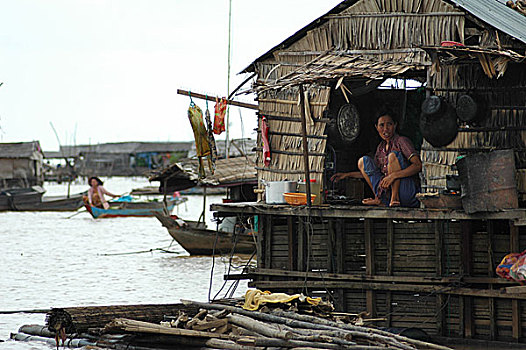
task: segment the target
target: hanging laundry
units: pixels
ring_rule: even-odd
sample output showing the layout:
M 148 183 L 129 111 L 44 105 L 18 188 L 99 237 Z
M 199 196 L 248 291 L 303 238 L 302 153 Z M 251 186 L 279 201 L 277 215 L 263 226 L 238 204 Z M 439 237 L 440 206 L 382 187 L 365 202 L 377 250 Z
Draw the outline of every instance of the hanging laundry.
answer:
M 218 135 L 225 131 L 225 120 L 224 122 L 226 112 L 227 104 L 227 99 L 223 97 L 220 101 L 216 97 L 215 114 L 213 132 Z
M 262 117 L 261 126 L 261 134 L 263 146 L 263 153 L 264 165 L 269 167 L 271 160 L 270 145 L 268 135 L 269 128 L 266 117 L 264 116 Z
M 207 157 L 211 155 L 211 152 L 208 140 L 207 131 L 205 127 L 203 119 L 203 115 L 201 110 L 191 99 L 190 105 L 188 111 L 188 117 L 192 127 L 194 134 L 195 141 L 196 147 L 196 153 L 199 160 L 199 177 L 205 177 L 206 175 L 202 161 L 202 157 Z
M 207 99 L 206 105 L 205 118 L 206 122 L 207 132 L 209 147 L 211 151 L 211 164 L 212 174 L 214 174 L 215 170 L 215 165 L 217 158 L 217 149 L 216 144 L 213 133 L 213 128 L 211 120 L 210 112 L 208 106 L 208 101 Z

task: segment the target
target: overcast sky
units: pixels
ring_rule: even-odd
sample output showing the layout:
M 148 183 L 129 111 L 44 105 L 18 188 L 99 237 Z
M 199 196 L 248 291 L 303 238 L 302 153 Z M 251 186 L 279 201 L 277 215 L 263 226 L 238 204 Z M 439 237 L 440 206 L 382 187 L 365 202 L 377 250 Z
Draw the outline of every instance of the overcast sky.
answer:
M 77 144 L 128 141 L 166 141 L 191 140 L 193 136 L 186 115 L 189 99 L 175 94 L 178 87 L 214 95 L 227 95 L 228 0 L 0 0 L 0 82 L 4 83 L 0 88 L 0 142 L 40 140 L 44 150 L 56 150 L 59 146 L 49 122 L 54 123 L 62 144 Z M 244 75 L 235 75 L 260 55 L 336 5 L 340 0 L 232 0 L 232 89 L 244 79 Z M 239 109 L 231 109 L 231 136 L 236 137 L 254 137 L 255 120 L 253 112 L 242 109 L 244 132 L 241 127 Z M 204 101 L 195 101 L 204 110 Z M 214 103 L 208 106 L 213 111 Z

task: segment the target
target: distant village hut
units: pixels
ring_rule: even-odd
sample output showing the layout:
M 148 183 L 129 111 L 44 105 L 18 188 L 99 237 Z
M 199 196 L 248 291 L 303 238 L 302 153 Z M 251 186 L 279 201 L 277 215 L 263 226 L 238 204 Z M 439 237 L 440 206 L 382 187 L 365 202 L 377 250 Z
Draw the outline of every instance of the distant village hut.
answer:
M 0 189 L 17 188 L 22 188 L 34 186 L 41 186 L 43 183 L 43 175 L 42 171 L 43 155 L 40 145 L 38 141 L 30 142 L 6 143 L 0 143 Z
M 455 173 L 451 167 L 458 155 L 478 151 L 513 148 L 516 153 L 520 192 L 526 192 L 524 177 L 526 172 L 525 144 L 526 130 L 526 72 L 524 58 L 526 47 L 526 17 L 497 1 L 425 0 L 392 1 L 382 0 L 351 0 L 343 2 L 260 57 L 243 71 L 256 74 L 258 80 L 252 90 L 256 92 L 259 105 L 259 145 L 261 145 L 262 117 L 268 121 L 271 156 L 270 165 L 265 166 L 262 147 L 258 148 L 258 180 L 296 180 L 305 178 L 302 143 L 300 100 L 304 100 L 306 118 L 310 177 L 322 182 L 324 173 L 329 175 L 334 172 L 356 170 L 357 159 L 366 153 L 373 151 L 379 140 L 373 127 L 373 116 L 382 108 L 390 109 L 397 114 L 401 134 L 410 137 L 420 151 L 424 166 L 423 189 L 435 191 L 446 187 L 446 175 Z M 458 114 L 467 102 L 477 106 L 476 115 L 468 120 L 457 119 L 454 129 L 446 132 L 430 127 L 420 128 L 421 104 L 430 95 L 437 95 Z M 421 135 L 431 139 L 447 140 L 447 144 L 433 145 Z M 407 89 L 411 85 L 422 85 L 422 89 Z M 299 96 L 300 86 L 305 90 L 304 97 Z

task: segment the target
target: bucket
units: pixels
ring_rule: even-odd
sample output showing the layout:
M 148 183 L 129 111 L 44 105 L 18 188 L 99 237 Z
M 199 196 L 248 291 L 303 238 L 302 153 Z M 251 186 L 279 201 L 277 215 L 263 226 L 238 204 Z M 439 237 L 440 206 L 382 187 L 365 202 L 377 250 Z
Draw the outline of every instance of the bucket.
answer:
M 266 204 L 285 204 L 286 202 L 283 196 L 284 193 L 296 192 L 297 181 L 270 181 L 264 183 L 266 188 L 265 193 Z
M 466 156 L 458 160 L 456 163 L 460 178 L 462 197 L 462 205 L 466 213 L 470 214 L 478 212 L 493 212 L 508 209 L 518 208 L 518 201 L 517 188 L 515 174 L 515 162 L 513 150 L 500 150 L 487 153 L 479 153 Z

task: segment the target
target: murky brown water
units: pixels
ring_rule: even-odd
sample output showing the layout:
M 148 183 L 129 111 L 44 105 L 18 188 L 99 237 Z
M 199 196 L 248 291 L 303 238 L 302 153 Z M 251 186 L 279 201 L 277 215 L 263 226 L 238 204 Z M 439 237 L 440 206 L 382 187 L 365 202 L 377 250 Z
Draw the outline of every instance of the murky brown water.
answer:
M 212 257 L 191 257 L 176 243 L 172 243 L 171 237 L 155 218 L 125 218 L 93 220 L 86 212 L 68 219 L 71 213 L 48 213 L 8 212 L 0 214 L 0 311 L 9 310 L 43 309 L 52 307 L 152 303 L 176 303 L 182 298 L 204 301 L 208 300 L 208 292 Z M 23 324 L 33 323 L 44 324 L 44 314 L 0 314 L 0 340 L 5 340 Z M 112 192 L 123 193 L 137 187 L 148 185 L 146 180 L 113 178 L 107 181 L 105 187 Z M 197 219 L 202 209 L 202 197 L 191 196 L 188 202 L 181 205 L 173 211 L 184 218 Z M 223 283 L 222 277 L 228 267 L 227 259 L 216 258 L 213 282 L 213 292 L 217 291 Z M 45 344 L 8 341 L 0 343 L 0 349 L 50 349 Z M 49 194 L 60 194 L 65 192 L 65 186 L 47 185 Z M 172 253 L 157 251 L 135 254 L 119 254 L 161 248 L 168 248 Z M 242 295 L 246 289 L 246 283 L 241 283 L 235 295 Z M 74 185 L 71 192 L 85 191 L 86 185 Z M 208 197 L 208 203 L 221 201 L 221 196 Z M 236 263 L 241 264 L 244 258 L 239 258 Z M 212 224 L 208 213 L 208 223 Z

